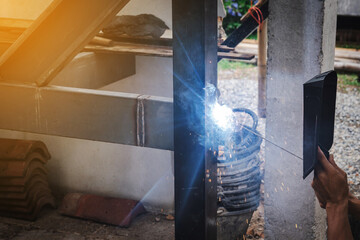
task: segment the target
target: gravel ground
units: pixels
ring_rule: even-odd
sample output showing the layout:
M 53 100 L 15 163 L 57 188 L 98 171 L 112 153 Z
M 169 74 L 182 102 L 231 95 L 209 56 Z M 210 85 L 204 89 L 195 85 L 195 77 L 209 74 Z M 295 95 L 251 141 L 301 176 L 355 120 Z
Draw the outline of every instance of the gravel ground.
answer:
M 348 180 L 351 192 L 358 197 L 360 197 L 360 114 L 360 88 L 348 88 L 341 86 L 338 90 L 337 96 L 336 113 L 334 136 L 334 143 L 331 151 L 334 155 L 336 163 L 348 174 Z M 244 107 L 252 110 L 257 114 L 257 99 L 258 95 L 257 88 L 257 67 L 251 67 L 249 68 L 242 68 L 227 70 L 219 70 L 219 78 L 218 87 L 221 94 L 219 99 L 220 103 L 225 104 L 232 108 Z M 250 224 L 246 239 L 263 239 L 263 231 L 264 225 L 263 208 L 262 203 L 258 209 L 254 214 Z M 259 124 L 257 130 L 265 137 L 265 119 L 259 119 Z M 262 162 L 261 168 L 263 174 L 264 172 L 264 141 L 259 155 Z
M 335 122 L 334 141 L 332 149 L 335 160 L 340 168 L 342 168 L 348 175 L 348 180 L 351 192 L 358 197 L 360 197 L 360 146 L 360 89 L 353 88 L 349 88 L 337 93 L 336 116 Z

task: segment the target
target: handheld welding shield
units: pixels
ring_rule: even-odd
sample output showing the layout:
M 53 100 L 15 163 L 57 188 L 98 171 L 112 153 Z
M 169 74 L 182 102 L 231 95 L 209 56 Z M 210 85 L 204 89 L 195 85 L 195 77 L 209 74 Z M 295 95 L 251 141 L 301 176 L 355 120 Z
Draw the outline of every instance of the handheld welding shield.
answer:
M 333 143 L 335 112 L 337 81 L 337 75 L 335 71 L 329 71 L 318 75 L 303 84 L 304 92 L 303 133 L 303 179 L 305 179 L 313 170 L 317 162 L 317 148 L 319 146 L 328 159 L 329 155 L 329 150 Z

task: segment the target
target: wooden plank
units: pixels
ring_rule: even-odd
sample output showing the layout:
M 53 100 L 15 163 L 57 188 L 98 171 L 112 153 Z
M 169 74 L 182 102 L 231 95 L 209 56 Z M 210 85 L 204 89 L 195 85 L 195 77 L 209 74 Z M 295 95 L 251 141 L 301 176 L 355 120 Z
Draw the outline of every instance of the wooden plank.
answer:
M 37 83 L 40 87 L 49 83 L 56 75 L 99 31 L 108 22 L 124 7 L 129 0 L 79 0 L 75 1 L 71 0 L 54 0 L 52 3 L 43 13 L 9 49 L 0 57 L 0 76 L 5 81 Z
M 142 97 L 136 94 L 123 93 L 62 87 L 46 87 L 38 88 L 31 85 L 10 84 L 0 83 L 0 111 L 3 115 L 0 119 L 0 129 L 4 129 L 44 134 L 67 137 L 115 143 L 138 146 L 138 135 L 145 137 L 141 146 L 168 150 L 173 150 L 173 105 L 171 99 L 160 97 L 148 96 Z M 137 127 L 139 123 L 143 124 L 140 131 Z
M 150 56 L 154 56 L 171 57 L 173 53 L 172 52 L 172 47 L 151 45 L 139 44 L 126 43 L 114 42 L 114 46 L 110 47 L 97 45 L 86 45 L 82 51 L 87 52 L 108 53 L 119 54 L 132 54 Z
M 334 69 L 337 71 L 342 71 L 356 73 L 360 73 L 360 63 L 341 62 L 340 62 L 335 62 L 334 65 Z
M 97 36 L 95 36 L 92 40 L 91 38 L 90 44 L 92 44 L 96 45 L 96 44 L 104 46 L 112 46 L 114 45 L 113 40 Z
M 152 45 L 127 43 L 113 42 L 114 46 L 108 47 L 110 46 L 94 45 L 86 45 L 82 51 L 87 52 L 103 53 L 116 54 L 132 54 L 148 56 L 171 57 L 173 56 L 173 52 L 172 47 Z M 218 52 L 218 57 L 221 58 L 231 59 L 246 60 L 250 60 L 254 58 L 254 54 L 245 54 L 234 52 Z

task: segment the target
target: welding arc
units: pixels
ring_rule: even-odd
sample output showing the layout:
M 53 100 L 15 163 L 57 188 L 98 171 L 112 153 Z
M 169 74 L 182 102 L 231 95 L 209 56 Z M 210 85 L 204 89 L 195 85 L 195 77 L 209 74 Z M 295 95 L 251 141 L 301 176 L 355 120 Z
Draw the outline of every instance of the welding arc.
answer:
M 253 131 L 249 128 L 246 129 L 246 130 L 261 138 L 266 141 L 277 147 L 293 156 L 301 160 L 303 160 L 303 158 L 302 158 L 288 150 L 273 142 L 265 138 L 259 134 Z M 247 125 L 241 124 L 239 125 L 245 126 Z

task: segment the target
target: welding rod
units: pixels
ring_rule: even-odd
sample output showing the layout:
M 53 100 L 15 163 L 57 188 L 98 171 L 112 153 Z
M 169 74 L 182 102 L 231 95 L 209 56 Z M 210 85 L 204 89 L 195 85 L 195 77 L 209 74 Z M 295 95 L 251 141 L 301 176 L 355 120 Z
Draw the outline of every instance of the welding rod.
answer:
M 277 147 L 293 156 L 301 160 L 302 160 L 304 159 L 300 157 L 294 153 L 288 150 L 273 142 L 265 138 L 259 134 L 249 129 L 246 129 L 250 132 L 266 141 Z M 241 124 L 239 125 L 245 126 L 247 125 Z

